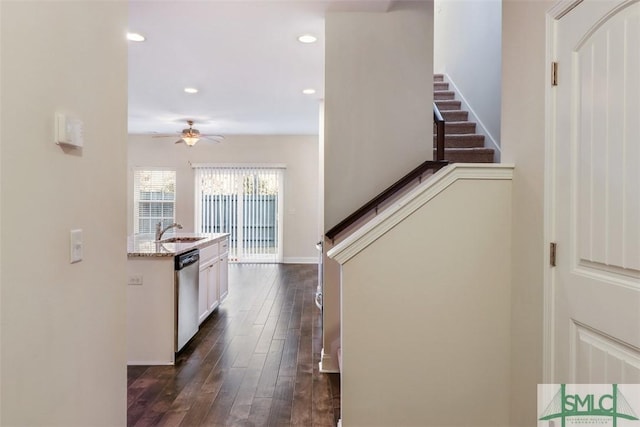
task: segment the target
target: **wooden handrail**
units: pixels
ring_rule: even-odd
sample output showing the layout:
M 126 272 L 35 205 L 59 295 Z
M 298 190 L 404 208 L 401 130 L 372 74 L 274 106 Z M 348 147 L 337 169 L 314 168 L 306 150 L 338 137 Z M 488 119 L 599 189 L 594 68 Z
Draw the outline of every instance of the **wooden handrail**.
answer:
M 435 102 L 433 104 L 434 122 L 436 129 L 436 158 L 432 161 L 427 161 L 423 163 L 364 205 L 326 232 L 325 236 L 332 240 L 339 234 L 350 226 L 370 211 L 376 209 L 381 204 L 414 180 L 419 178 L 426 172 L 430 170 L 436 171 L 447 165 L 449 162 L 444 160 L 445 146 L 445 121 Z
M 445 121 L 440 112 L 435 102 L 433 103 L 434 121 L 436 127 L 436 161 L 443 161 L 445 152 Z
M 447 165 L 448 161 L 438 160 L 433 161 L 426 161 L 407 174 L 399 180 L 340 222 L 325 233 L 326 237 L 332 240 L 338 235 L 370 211 L 375 209 L 382 203 L 414 180 L 419 178 L 426 172 L 431 170 L 436 171 Z

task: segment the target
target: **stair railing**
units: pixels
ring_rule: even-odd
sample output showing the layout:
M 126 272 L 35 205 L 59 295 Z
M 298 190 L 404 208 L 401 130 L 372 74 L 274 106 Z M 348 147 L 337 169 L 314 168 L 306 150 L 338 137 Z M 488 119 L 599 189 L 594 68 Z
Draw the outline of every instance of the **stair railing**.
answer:
M 434 122 L 436 138 L 436 161 L 444 161 L 445 145 L 445 121 L 440 111 L 435 102 L 433 104 Z
M 429 171 L 435 172 L 448 164 L 448 161 L 444 160 L 445 134 L 445 122 L 435 102 L 433 103 L 434 119 L 434 124 L 436 135 L 436 147 L 435 160 L 430 161 L 426 161 L 404 176 L 382 192 L 341 221 L 325 233 L 326 237 L 333 241 L 342 231 L 347 229 L 365 215 L 374 210 L 377 212 L 380 205 L 390 198 L 416 179 L 420 180 L 425 173 Z
M 434 172 L 442 168 L 448 164 L 448 161 L 426 161 L 404 176 L 382 192 L 354 212 L 325 233 L 325 236 L 331 240 L 335 239 L 338 235 L 368 213 L 374 210 L 377 212 L 379 206 L 410 183 L 417 179 L 420 180 L 424 174 L 430 171 Z

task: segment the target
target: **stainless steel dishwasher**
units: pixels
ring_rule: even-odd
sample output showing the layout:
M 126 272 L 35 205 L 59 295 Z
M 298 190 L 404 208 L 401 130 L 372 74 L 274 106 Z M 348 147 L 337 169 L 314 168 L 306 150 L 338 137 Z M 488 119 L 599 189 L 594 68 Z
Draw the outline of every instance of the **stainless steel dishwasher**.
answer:
M 198 298 L 199 292 L 198 288 L 199 284 L 199 249 L 194 250 L 180 254 L 175 257 L 175 352 L 180 351 L 185 345 L 198 331 Z

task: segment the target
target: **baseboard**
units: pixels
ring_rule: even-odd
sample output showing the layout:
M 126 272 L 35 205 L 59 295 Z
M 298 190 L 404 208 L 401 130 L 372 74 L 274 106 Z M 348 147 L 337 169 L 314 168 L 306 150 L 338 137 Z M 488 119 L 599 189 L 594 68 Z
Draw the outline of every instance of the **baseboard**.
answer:
M 438 73 L 443 75 L 445 81 L 450 84 L 461 102 L 461 109 L 469 112 L 469 121 L 475 122 L 477 126 L 477 133 L 485 136 L 485 147 L 494 149 L 496 154 L 494 160 L 496 163 L 500 163 L 501 157 L 501 150 L 500 146 L 496 141 L 492 134 L 488 130 L 481 120 L 480 120 L 475 112 L 455 83 L 447 73 Z
M 159 361 L 128 361 L 126 366 L 171 366 L 175 365 L 175 362 Z
M 282 260 L 284 264 L 318 264 L 319 262 L 319 258 L 317 257 L 286 257 Z
M 338 373 L 340 372 L 337 360 L 333 357 L 325 353 L 324 347 L 321 352 L 321 360 L 319 363 L 319 371 L 322 373 Z

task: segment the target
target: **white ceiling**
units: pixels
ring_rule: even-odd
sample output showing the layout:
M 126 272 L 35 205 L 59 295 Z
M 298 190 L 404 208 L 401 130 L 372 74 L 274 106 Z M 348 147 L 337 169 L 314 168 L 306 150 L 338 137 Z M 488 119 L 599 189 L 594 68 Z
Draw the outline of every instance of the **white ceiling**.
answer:
M 389 9 L 390 0 L 294 1 L 255 0 L 203 1 L 129 1 L 129 30 L 146 36 L 144 43 L 129 42 L 129 134 L 175 133 L 186 127 L 186 120 L 193 119 L 200 132 L 226 135 L 237 134 L 318 134 L 319 101 L 323 98 L 324 82 L 324 15 L 329 10 L 352 10 L 381 11 Z M 296 40 L 298 36 L 307 33 L 316 35 L 319 42 L 304 45 Z M 184 92 L 184 87 L 196 87 L 200 93 L 190 95 Z M 303 95 L 302 90 L 308 88 L 316 89 L 315 95 Z

